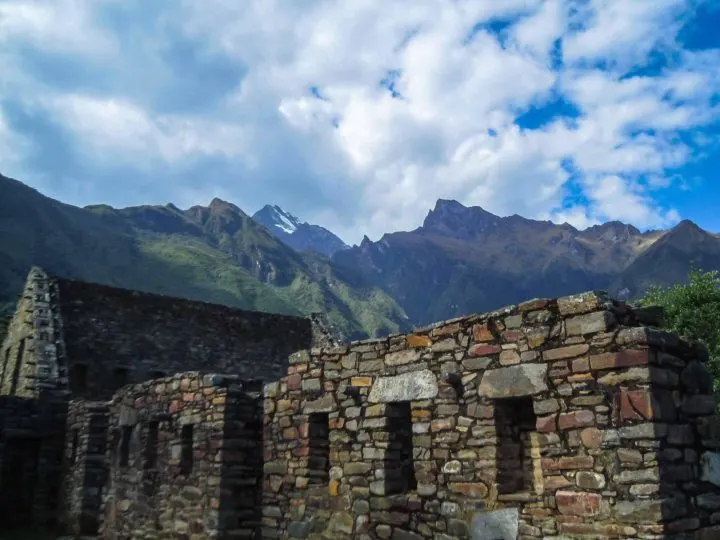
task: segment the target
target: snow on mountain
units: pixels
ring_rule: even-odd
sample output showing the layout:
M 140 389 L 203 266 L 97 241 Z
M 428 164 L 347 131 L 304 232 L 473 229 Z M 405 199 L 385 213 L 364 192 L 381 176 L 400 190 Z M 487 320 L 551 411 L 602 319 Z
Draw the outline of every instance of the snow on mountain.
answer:
M 263 225 L 274 235 L 286 244 L 298 251 L 314 251 L 327 256 L 331 256 L 336 252 L 348 247 L 343 241 L 331 232 L 323 227 L 303 222 L 297 217 L 285 211 L 277 205 L 266 205 L 252 216 L 255 221 Z

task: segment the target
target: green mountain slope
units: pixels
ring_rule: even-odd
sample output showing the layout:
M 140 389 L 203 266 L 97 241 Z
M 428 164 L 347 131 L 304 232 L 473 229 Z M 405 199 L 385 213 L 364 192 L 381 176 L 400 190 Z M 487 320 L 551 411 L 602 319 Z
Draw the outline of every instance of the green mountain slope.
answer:
M 38 265 L 55 274 L 111 285 L 230 305 L 247 309 L 298 315 L 322 310 L 341 336 L 350 339 L 408 328 L 404 312 L 388 295 L 357 280 L 348 285 L 328 260 L 319 257 L 310 261 L 283 244 L 234 205 L 216 199 L 207 207 L 196 207 L 183 211 L 171 205 L 116 209 L 103 205 L 79 208 L 53 200 L 19 182 L 0 176 L 0 304 L 13 302 L 22 287 L 27 272 L 32 265 Z

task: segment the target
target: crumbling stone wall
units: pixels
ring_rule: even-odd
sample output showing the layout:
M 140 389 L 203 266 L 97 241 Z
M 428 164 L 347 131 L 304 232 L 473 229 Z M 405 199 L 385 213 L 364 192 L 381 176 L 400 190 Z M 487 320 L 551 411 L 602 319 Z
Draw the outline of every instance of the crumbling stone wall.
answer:
M 163 538 L 252 538 L 260 525 L 262 466 L 262 398 L 251 383 L 234 376 L 189 372 L 137 385 L 125 387 L 113 397 L 110 405 L 109 440 L 106 458 L 110 466 L 110 477 L 103 501 L 101 537 L 113 540 Z
M 536 300 L 495 312 L 449 321 L 407 335 L 353 343 L 347 346 L 294 353 L 287 376 L 265 386 L 264 534 L 266 538 L 382 538 L 401 540 L 507 537 L 512 538 L 664 538 L 664 534 L 695 534 L 696 539 L 720 538 L 720 473 L 720 426 L 703 347 L 682 342 L 676 336 L 642 325 L 645 315 L 596 292 L 553 300 Z

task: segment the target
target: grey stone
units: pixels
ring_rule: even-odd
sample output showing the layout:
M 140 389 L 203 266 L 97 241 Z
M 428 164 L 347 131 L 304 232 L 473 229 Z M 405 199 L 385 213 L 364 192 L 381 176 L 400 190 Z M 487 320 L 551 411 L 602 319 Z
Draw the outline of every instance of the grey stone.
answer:
M 720 486 L 720 452 L 706 452 L 702 454 L 700 461 L 701 469 L 701 475 L 700 479 L 705 482 L 709 482 L 717 486 Z
M 585 335 L 600 332 L 605 332 L 610 329 L 612 329 L 617 322 L 615 317 L 610 311 L 601 311 L 578 316 L 571 318 L 566 321 L 566 330 L 568 336 L 574 336 Z
M 547 364 L 522 364 L 485 371 L 478 389 L 479 396 L 490 398 L 503 398 L 528 396 L 547 391 Z
M 394 376 L 378 377 L 373 384 L 367 400 L 371 403 L 383 403 L 418 400 L 431 399 L 436 397 L 438 393 L 438 386 L 436 376 L 429 370 L 422 370 L 406 373 Z
M 332 412 L 336 407 L 336 403 L 334 398 L 332 395 L 328 394 L 316 400 L 307 402 L 305 405 L 304 410 L 305 414 L 318 413 Z
M 517 508 L 509 508 L 491 512 L 483 512 L 477 513 L 473 516 L 470 529 L 470 536 L 472 540 L 516 540 L 518 535 L 518 530 L 519 512 Z

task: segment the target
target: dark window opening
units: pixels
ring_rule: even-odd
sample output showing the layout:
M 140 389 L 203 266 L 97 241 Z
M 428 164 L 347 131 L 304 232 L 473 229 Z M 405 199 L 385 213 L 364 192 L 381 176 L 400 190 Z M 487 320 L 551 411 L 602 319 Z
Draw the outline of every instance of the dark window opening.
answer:
M 150 376 L 151 379 L 157 379 L 164 378 L 166 375 L 167 374 L 163 371 L 151 371 Z
M 124 386 L 128 383 L 128 369 L 123 367 L 116 367 L 113 372 L 113 384 L 114 388 L 118 389 Z
M 181 451 L 180 468 L 185 474 L 189 474 L 192 470 L 193 464 L 193 442 L 194 438 L 193 429 L 193 425 L 184 425 L 181 429 Z
M 536 417 L 534 413 L 532 397 L 522 397 L 496 400 L 494 404 L 495 424 L 498 440 L 498 444 L 496 453 L 498 490 L 500 494 L 506 494 L 529 490 L 533 488 L 532 435 L 536 428 Z
M 156 420 L 148 424 L 148 428 L 145 451 L 145 469 L 153 469 L 156 467 L 157 457 L 158 435 L 158 428 L 159 424 Z
M 329 413 L 313 413 L 309 415 L 308 435 L 309 441 L 309 452 L 308 479 L 310 484 L 326 484 L 329 480 L 329 461 L 330 453 L 329 430 Z
M 69 378 L 70 390 L 74 393 L 81 394 L 86 392 L 87 388 L 88 370 L 88 366 L 84 364 L 73 364 L 69 370 Z
M 12 376 L 10 394 L 13 395 L 16 393 L 21 371 L 21 369 L 24 357 L 25 347 L 25 340 L 23 337 L 20 341 L 16 357 L 16 360 Z
M 75 465 L 77 458 L 77 454 L 79 434 L 77 429 L 73 429 L 72 432 L 71 447 L 70 456 L 69 460 L 71 465 Z
M 130 444 L 131 440 L 132 432 L 132 426 L 122 426 L 121 431 L 120 445 L 119 452 L 119 466 L 123 467 L 127 467 L 129 463 Z
M 414 466 L 413 451 L 411 406 L 409 401 L 386 404 L 386 415 L 388 419 L 388 426 L 389 438 L 384 465 L 385 473 L 385 494 L 391 494 L 403 493 L 417 489 L 417 484 Z

